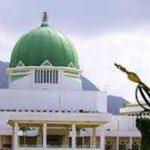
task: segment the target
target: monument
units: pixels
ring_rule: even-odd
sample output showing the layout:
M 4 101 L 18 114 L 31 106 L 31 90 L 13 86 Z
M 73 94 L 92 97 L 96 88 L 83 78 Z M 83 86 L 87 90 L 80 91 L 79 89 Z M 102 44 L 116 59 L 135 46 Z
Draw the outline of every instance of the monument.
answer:
M 145 118 L 142 114 L 146 112 L 150 112 L 150 88 L 143 82 L 141 80 L 137 74 L 133 72 L 128 71 L 128 70 L 120 65 L 119 65 L 115 63 L 114 65 L 120 70 L 125 73 L 127 74 L 129 80 L 133 81 L 133 82 L 137 83 L 137 86 L 135 92 L 135 97 L 137 101 L 137 103 L 144 109 L 137 115 L 136 122 L 136 126 L 140 132 L 142 137 L 141 142 L 141 150 L 150 150 L 150 118 L 146 117 Z M 139 97 L 140 95 L 142 100 L 143 98 L 143 102 L 141 101 L 140 101 Z

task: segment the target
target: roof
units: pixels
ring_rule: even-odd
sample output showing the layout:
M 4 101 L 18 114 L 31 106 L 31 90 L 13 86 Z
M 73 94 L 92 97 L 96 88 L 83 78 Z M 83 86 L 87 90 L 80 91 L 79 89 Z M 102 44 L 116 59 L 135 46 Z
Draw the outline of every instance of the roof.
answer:
M 23 122 L 33 122 L 35 123 L 36 121 L 47 122 L 53 122 L 57 123 L 59 122 L 63 122 L 63 124 L 69 122 L 67 123 L 77 122 L 81 124 L 85 124 L 90 125 L 90 123 L 94 124 L 94 123 L 98 125 L 103 122 L 108 122 L 110 120 L 111 116 L 110 114 L 104 113 L 64 113 L 58 112 L 60 113 L 32 113 L 16 114 L 11 116 L 8 123 L 10 123 L 14 121 Z
M 12 52 L 11 58 L 10 67 L 16 67 L 19 62 L 22 62 L 24 65 L 29 66 L 40 66 L 43 62 L 47 60 L 54 66 L 64 66 L 66 67 L 72 63 L 75 68 L 79 68 L 79 65 L 77 53 L 75 48 L 73 44 L 64 36 L 59 32 L 50 26 L 48 25 L 47 20 L 43 19 L 42 22 L 41 26 L 35 29 L 34 29 L 28 33 L 23 35 L 16 44 Z

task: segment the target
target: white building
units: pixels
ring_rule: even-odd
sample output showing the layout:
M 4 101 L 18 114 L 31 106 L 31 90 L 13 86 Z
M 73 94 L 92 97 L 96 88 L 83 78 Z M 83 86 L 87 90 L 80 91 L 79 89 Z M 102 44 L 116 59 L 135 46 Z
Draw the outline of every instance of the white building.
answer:
M 140 143 L 140 135 L 135 126 L 135 117 L 127 116 L 113 116 L 107 113 L 107 96 L 106 92 L 98 90 L 89 82 L 81 76 L 82 72 L 79 66 L 78 57 L 75 49 L 71 42 L 67 38 L 50 26 L 48 25 L 46 12 L 44 14 L 41 26 L 22 36 L 16 44 L 13 50 L 9 67 L 6 72 L 10 79 L 9 84 L 9 89 L 4 89 L 0 90 L 0 149 L 26 150 L 43 149 L 73 149 L 77 148 L 82 149 L 102 149 L 119 150 L 130 149 Z M 88 84 L 92 87 L 94 88 L 88 88 Z M 86 87 L 83 82 L 87 83 Z

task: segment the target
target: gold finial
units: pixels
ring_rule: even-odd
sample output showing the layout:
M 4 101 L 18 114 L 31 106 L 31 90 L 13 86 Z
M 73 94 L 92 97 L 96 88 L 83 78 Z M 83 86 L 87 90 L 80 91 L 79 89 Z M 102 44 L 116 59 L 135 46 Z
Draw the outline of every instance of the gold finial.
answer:
M 128 75 L 128 79 L 134 82 L 138 83 L 142 83 L 140 79 L 136 73 L 128 71 L 127 69 L 120 65 L 115 63 L 114 65 L 120 70 Z
M 46 10 L 44 13 L 43 11 L 42 22 L 41 27 L 48 26 L 48 16 Z

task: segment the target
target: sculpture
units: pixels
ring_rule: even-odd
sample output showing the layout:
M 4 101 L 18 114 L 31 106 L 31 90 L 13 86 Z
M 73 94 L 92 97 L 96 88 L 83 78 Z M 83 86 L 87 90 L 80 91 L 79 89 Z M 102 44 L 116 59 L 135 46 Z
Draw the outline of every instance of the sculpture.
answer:
M 128 71 L 128 70 L 120 65 L 119 65 L 115 63 L 114 65 L 120 70 L 128 75 L 128 79 L 132 81 L 137 83 L 138 84 L 136 89 L 135 92 L 135 97 L 137 101 L 137 103 L 143 108 L 143 112 L 142 110 L 137 116 L 136 121 L 136 126 L 140 132 L 142 137 L 141 142 L 141 146 L 140 150 L 150 150 L 150 118 L 148 117 L 143 117 L 143 115 L 142 114 L 146 112 L 150 112 L 150 88 L 144 83 L 143 83 L 137 74 L 133 72 Z M 140 93 L 141 97 L 144 101 L 144 103 L 142 103 L 139 99 L 139 95 Z

